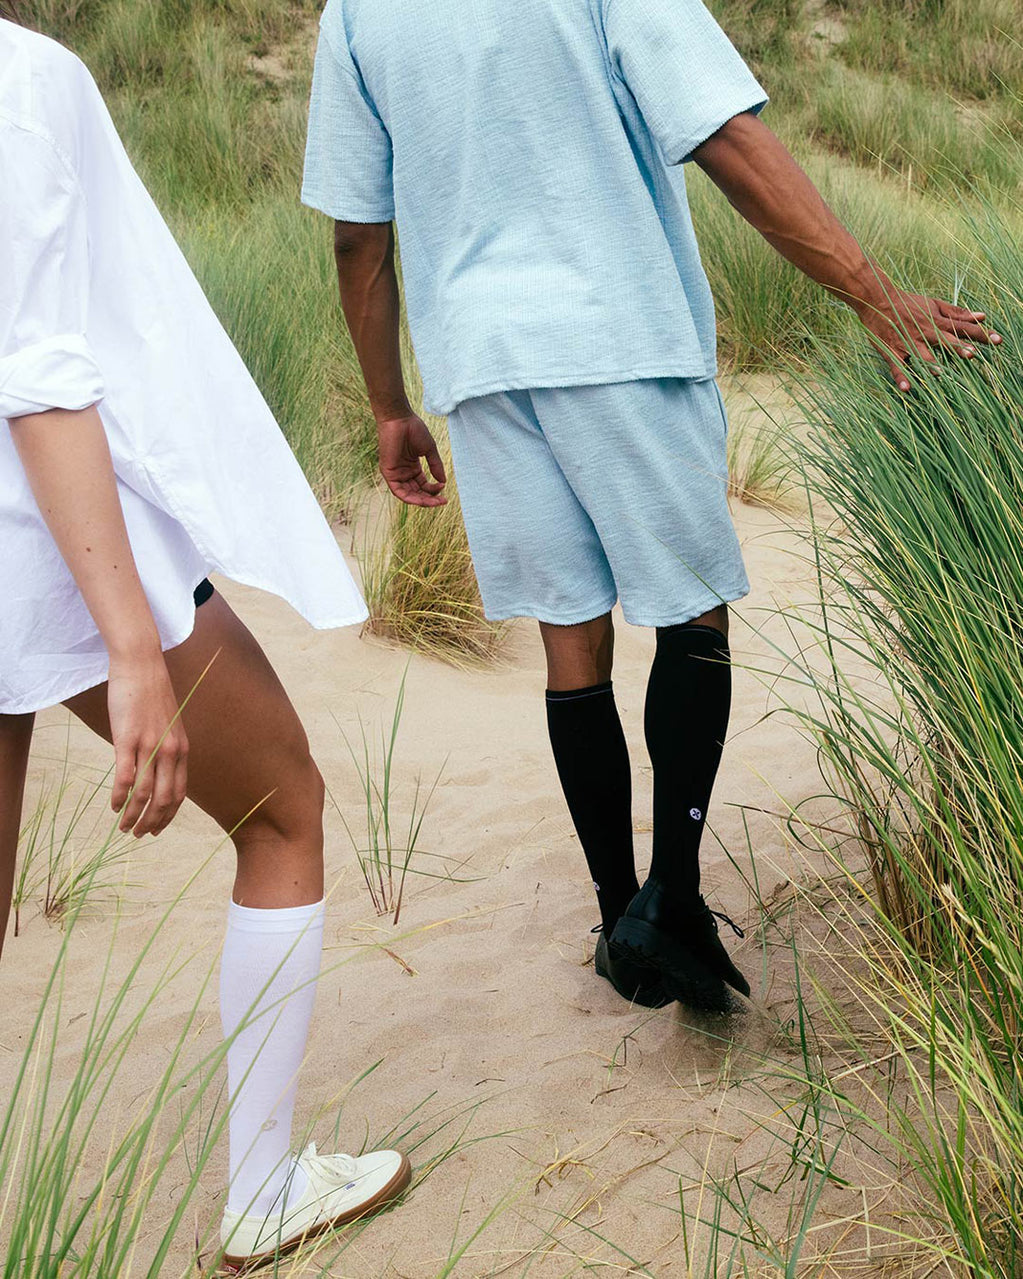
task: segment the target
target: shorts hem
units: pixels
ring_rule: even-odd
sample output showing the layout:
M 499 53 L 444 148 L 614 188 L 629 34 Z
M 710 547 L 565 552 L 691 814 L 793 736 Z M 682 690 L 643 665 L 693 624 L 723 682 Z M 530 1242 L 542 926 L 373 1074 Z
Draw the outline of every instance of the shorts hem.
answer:
M 750 592 L 749 582 L 726 589 L 719 593 L 709 593 L 694 603 L 685 605 L 669 614 L 657 616 L 637 613 L 623 604 L 623 612 L 625 619 L 630 625 L 649 628 L 684 625 L 714 609 L 734 602 L 747 596 Z
M 487 620 L 496 622 L 507 621 L 517 618 L 527 618 L 541 622 L 547 625 L 566 626 L 577 625 L 594 620 L 612 611 L 618 601 L 617 596 L 612 596 L 609 601 L 603 604 L 555 616 L 555 612 L 530 605 L 510 606 L 492 611 L 485 606 L 484 610 Z

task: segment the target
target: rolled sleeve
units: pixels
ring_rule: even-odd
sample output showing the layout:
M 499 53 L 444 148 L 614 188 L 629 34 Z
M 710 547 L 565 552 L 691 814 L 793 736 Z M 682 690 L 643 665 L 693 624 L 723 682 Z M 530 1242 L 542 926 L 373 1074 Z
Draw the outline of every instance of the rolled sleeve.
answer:
M 75 410 L 86 409 L 104 397 L 103 378 L 94 354 L 84 336 L 76 334 L 64 334 L 32 344 L 0 359 L 0 418 L 11 419 L 56 408 Z
M 678 164 L 691 158 L 692 152 L 737 114 L 761 111 L 769 98 L 724 32 L 700 0 L 607 0 L 603 16 L 608 55 L 613 72 L 631 93 L 667 164 Z
M 86 334 L 89 303 L 90 260 L 86 203 L 75 173 L 48 137 L 0 117 L 0 172 L 16 174 L 16 182 L 0 198 L 0 419 L 10 419 L 55 408 L 81 409 L 96 403 L 104 396 L 103 376 Z
M 360 223 L 386 223 L 394 219 L 392 141 L 355 67 L 343 34 L 331 37 L 323 25 L 316 53 L 309 117 L 302 201 L 338 220 Z

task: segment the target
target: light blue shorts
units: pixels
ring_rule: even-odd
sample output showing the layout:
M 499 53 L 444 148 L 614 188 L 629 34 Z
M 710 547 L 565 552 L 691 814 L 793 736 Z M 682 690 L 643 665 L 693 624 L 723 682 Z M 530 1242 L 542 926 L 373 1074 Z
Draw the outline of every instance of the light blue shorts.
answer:
M 605 385 L 503 392 L 465 401 L 448 418 L 455 470 L 470 546 L 486 614 L 493 619 L 527 616 L 562 626 L 591 620 L 610 610 L 619 598 L 627 621 L 646 627 L 684 623 L 748 593 L 749 586 L 727 502 L 726 415 L 714 380 L 653 379 Z

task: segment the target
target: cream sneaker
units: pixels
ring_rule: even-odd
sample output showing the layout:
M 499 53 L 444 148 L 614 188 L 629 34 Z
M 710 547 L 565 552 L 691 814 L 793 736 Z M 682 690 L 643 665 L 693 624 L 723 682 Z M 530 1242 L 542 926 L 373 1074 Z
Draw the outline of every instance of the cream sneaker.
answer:
M 346 1154 L 318 1155 L 312 1143 L 295 1162 L 308 1178 L 306 1188 L 296 1203 L 266 1216 L 246 1215 L 225 1209 L 221 1227 L 222 1255 L 218 1267 L 220 1274 L 245 1274 L 322 1233 L 373 1213 L 398 1196 L 410 1184 L 412 1169 L 407 1157 L 394 1150 L 375 1151 L 355 1158 Z

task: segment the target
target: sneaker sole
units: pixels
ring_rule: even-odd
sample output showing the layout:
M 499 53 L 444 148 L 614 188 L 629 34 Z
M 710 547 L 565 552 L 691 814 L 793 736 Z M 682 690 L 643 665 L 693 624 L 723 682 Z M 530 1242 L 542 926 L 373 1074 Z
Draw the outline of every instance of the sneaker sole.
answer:
M 269 1264 L 323 1234 L 362 1219 L 385 1207 L 402 1193 L 410 1184 L 412 1177 L 412 1166 L 407 1156 L 403 1156 L 402 1164 L 392 1178 L 372 1198 L 337 1216 L 314 1225 L 302 1233 L 285 1240 L 268 1252 L 246 1256 L 233 1256 L 229 1254 L 222 1254 L 215 1273 L 225 1276 L 234 1275 L 247 1275 Z
M 704 967 L 698 958 L 690 954 L 673 938 L 645 921 L 623 916 L 616 925 L 611 946 L 625 958 L 657 965 L 665 994 L 692 1008 L 717 1013 L 732 1012 L 734 1007 L 725 982 L 705 968 L 703 974 L 692 971 L 694 966 Z

